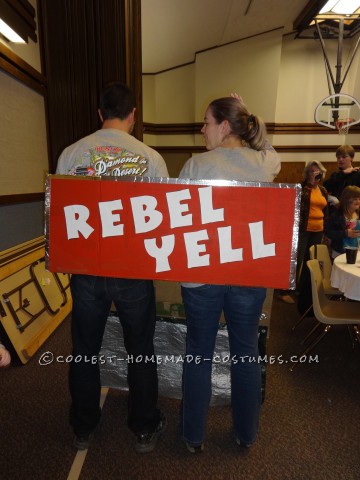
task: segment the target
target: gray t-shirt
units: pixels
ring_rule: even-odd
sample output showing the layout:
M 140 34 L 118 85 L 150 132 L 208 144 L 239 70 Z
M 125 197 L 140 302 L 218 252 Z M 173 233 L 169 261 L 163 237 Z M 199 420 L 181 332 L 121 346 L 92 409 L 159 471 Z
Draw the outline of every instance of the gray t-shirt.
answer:
M 196 155 L 188 160 L 185 164 L 180 173 L 179 178 L 194 180 L 227 180 L 261 182 L 272 182 L 281 169 L 279 156 L 273 147 L 267 141 L 264 150 L 257 151 L 248 147 L 226 148 L 219 147 L 202 154 Z M 189 288 L 197 287 L 204 284 L 188 283 L 182 283 L 182 286 Z
M 117 129 L 105 128 L 95 132 L 64 149 L 59 158 L 56 173 L 66 175 L 80 175 L 125 176 L 168 177 L 168 171 L 164 160 L 159 153 L 127 133 Z
M 267 182 L 272 182 L 280 170 L 280 160 L 278 154 L 270 144 L 266 142 L 264 150 L 257 151 L 248 147 L 226 148 L 219 147 L 207 152 L 194 156 L 187 161 L 180 173 L 179 178 L 188 178 L 192 180 L 204 179 L 205 180 L 212 180 L 216 179 L 242 181 Z

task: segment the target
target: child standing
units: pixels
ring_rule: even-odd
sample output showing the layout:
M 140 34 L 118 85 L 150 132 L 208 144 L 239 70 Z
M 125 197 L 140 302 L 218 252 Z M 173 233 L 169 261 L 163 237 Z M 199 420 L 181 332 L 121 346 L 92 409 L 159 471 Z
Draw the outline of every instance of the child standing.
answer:
M 325 224 L 325 235 L 331 240 L 332 258 L 335 258 L 339 255 L 345 252 L 345 247 L 348 246 L 358 247 L 358 241 L 360 234 L 359 210 L 360 206 L 360 188 L 356 186 L 348 186 L 343 191 L 340 198 L 340 201 L 335 212 L 334 211 Z

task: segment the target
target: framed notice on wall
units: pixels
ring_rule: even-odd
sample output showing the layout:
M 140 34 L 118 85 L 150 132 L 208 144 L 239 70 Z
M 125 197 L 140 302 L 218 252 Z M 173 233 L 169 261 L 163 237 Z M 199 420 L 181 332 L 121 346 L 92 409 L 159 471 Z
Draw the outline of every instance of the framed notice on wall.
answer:
M 13 78 L 5 72 L 0 71 L 0 132 L 0 149 L 1 153 L 0 172 L 0 192 L 2 196 L 39 193 L 44 191 L 44 182 L 48 169 L 48 159 L 46 129 L 46 120 L 44 96 L 26 85 Z
M 50 271 L 117 277 L 167 280 L 200 283 L 227 284 L 276 288 L 291 288 L 295 286 L 295 275 L 300 194 L 300 185 L 225 181 L 191 181 L 176 179 L 152 179 L 141 177 L 123 181 L 117 177 L 77 177 L 53 175 L 48 177 L 46 190 L 47 264 Z

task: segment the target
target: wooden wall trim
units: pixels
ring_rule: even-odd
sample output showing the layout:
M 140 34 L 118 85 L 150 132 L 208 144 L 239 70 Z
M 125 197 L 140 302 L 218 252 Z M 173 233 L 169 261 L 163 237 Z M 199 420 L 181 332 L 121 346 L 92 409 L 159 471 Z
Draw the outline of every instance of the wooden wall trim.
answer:
M 152 76 L 164 73 L 191 65 L 195 64 L 195 60 L 193 60 L 182 64 L 176 65 L 176 66 L 165 69 L 155 72 L 142 72 L 142 75 L 145 76 Z
M 338 146 L 332 145 L 277 145 L 279 146 L 274 145 L 275 150 L 280 153 L 317 153 L 330 152 L 335 155 L 335 151 Z M 205 146 L 153 146 L 154 149 L 157 150 L 160 154 L 165 153 L 201 153 L 206 151 Z M 352 145 L 356 151 L 360 150 L 360 145 Z
M 275 150 L 280 153 L 318 153 L 329 152 L 333 153 L 335 159 L 335 152 L 338 146 L 339 145 L 286 145 L 282 145 L 278 146 L 274 145 Z M 360 145 L 353 145 L 356 151 L 360 148 Z
M 338 135 L 338 129 L 331 129 L 316 123 L 266 123 L 267 130 L 269 134 L 276 134 L 301 135 L 318 134 L 323 135 L 325 134 Z M 351 133 L 360 133 L 360 125 L 354 125 L 351 129 Z
M 45 197 L 45 193 L 43 192 L 38 192 L 36 193 L 21 194 L 7 195 L 0 195 L 0 205 L 9 205 L 13 204 L 26 203 L 38 201 L 44 201 Z
M 0 42 L 0 69 L 1 69 L 15 78 L 44 96 L 46 93 L 46 78 L 31 66 L 3 44 Z
M 0 269 L 6 265 L 34 251 L 44 248 L 45 244 L 45 240 L 44 236 L 41 236 L 6 250 L 0 253 Z
M 143 125 L 143 132 L 146 134 L 169 135 L 174 135 L 195 134 L 200 133 L 201 129 L 203 125 L 202 123 L 175 123 L 159 124 L 144 122 Z
M 338 131 L 330 129 L 324 126 L 313 123 L 272 123 L 268 122 L 266 126 L 268 134 L 284 135 L 300 135 L 319 134 L 323 135 L 325 134 L 338 135 Z M 143 125 L 143 130 L 145 134 L 166 135 L 171 135 L 200 134 L 203 123 L 173 123 L 159 124 L 144 122 Z M 360 133 L 360 124 L 350 127 L 350 133 Z
M 30 88 L 43 96 L 47 95 L 46 94 L 46 87 L 38 83 L 30 77 L 26 75 L 23 71 L 12 64 L 8 62 L 0 56 L 0 70 L 2 70 L 13 77 L 15 79 L 19 81 L 26 86 Z
M 141 40 L 134 38 L 139 35 L 140 7 L 140 0 L 50 0 L 38 0 L 42 35 L 44 71 L 48 81 L 48 115 L 50 150 L 49 160 L 51 173 L 55 171 L 58 159 L 64 148 L 98 129 L 100 125 L 97 109 L 100 92 L 107 83 L 116 80 L 127 82 L 127 55 L 134 55 L 129 62 L 133 63 Z M 136 82 L 138 63 L 129 76 L 131 82 Z M 129 36 L 125 36 L 126 19 L 131 19 L 134 23 L 128 27 Z

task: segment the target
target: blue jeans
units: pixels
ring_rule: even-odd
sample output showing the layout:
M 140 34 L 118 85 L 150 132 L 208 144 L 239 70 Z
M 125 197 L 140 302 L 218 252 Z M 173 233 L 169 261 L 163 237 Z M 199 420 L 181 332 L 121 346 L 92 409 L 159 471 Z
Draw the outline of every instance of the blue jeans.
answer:
M 82 356 L 83 361 L 70 363 L 69 383 L 72 402 L 70 413 L 70 421 L 76 435 L 86 435 L 94 430 L 100 419 L 100 397 L 101 389 L 99 364 L 90 360 L 99 354 L 105 327 L 112 301 L 116 307 L 123 330 L 125 348 L 130 356 L 152 356 L 154 352 L 153 339 L 156 321 L 154 288 L 151 281 L 102 277 L 82 275 L 73 275 L 71 279 L 71 291 L 73 300 L 72 321 L 73 357 Z M 158 397 L 158 382 L 156 362 L 129 362 L 127 379 L 129 387 L 128 418 L 128 426 L 134 433 L 152 432 L 159 423 L 160 415 L 156 406 Z
M 187 358 L 200 357 L 201 361 L 184 361 L 183 380 L 182 435 L 185 441 L 196 445 L 204 442 L 208 410 L 211 397 L 211 386 L 212 360 L 221 312 L 224 311 L 228 331 L 230 352 L 231 358 L 235 359 L 231 364 L 231 399 L 234 434 L 242 442 L 249 444 L 253 443 L 257 435 L 261 402 L 261 367 L 258 361 L 249 362 L 245 357 L 258 357 L 258 325 L 266 292 L 265 288 L 260 288 L 214 285 L 204 285 L 199 287 L 191 288 L 182 287 L 182 293 L 187 321 L 186 352 Z

